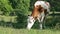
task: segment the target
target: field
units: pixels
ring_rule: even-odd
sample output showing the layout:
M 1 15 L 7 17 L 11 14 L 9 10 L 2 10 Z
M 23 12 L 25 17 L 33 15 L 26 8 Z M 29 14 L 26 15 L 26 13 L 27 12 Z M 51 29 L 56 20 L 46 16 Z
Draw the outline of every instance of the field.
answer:
M 12 28 L 8 27 L 10 28 L 6 27 L 1 27 L 0 25 L 0 34 L 60 34 L 60 31 L 59 30 L 47 29 L 40 30 L 38 29 L 33 29 L 29 30 L 25 29 L 16 29 Z
M 43 29 L 43 30 L 40 30 L 40 29 L 31 29 L 31 30 L 27 30 L 27 29 L 23 28 L 20 29 L 19 27 L 22 25 L 20 23 L 15 23 L 16 20 L 16 16 L 14 16 L 12 17 L 12 16 L 0 16 L 0 21 L 4 21 L 4 23 L 3 22 L 0 22 L 0 34 L 60 34 L 60 30 L 57 30 L 57 29 Z M 53 16 L 54 17 L 50 16 L 46 18 L 49 18 L 49 19 L 47 19 L 48 21 L 52 23 L 55 23 L 56 20 L 56 24 L 57 22 L 60 23 L 60 17 L 56 16 L 55 17 Z M 8 26 L 10 24 L 9 22 L 12 22 L 13 24 L 12 25 Z M 17 28 L 11 27 L 13 25 L 16 26 Z M 60 27 L 59 25 L 56 26 L 58 28 L 57 26 L 59 26 Z M 51 21 L 48 20 L 51 20 Z M 8 22 L 6 23 L 6 22 Z M 5 27 L 5 26 L 7 26 Z M 53 19 L 52 18 L 53 18 Z M 9 23 L 9 24 L 8 23 Z M 15 25 L 14 24 L 15 24 Z M 17 24 L 17 25 L 16 25 Z M 36 26 L 36 25 L 35 25 Z M 18 27 L 17 27 L 18 26 Z M 18 28 L 19 28 L 19 29 Z

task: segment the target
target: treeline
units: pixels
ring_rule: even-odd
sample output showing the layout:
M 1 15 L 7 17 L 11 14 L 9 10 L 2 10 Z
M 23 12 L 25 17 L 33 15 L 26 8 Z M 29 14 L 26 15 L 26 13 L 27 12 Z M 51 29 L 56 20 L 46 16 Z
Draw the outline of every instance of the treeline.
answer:
M 15 12 L 16 11 L 13 9 L 17 9 L 17 11 L 23 13 L 23 14 L 27 14 L 27 13 L 29 9 L 30 4 L 29 6 L 30 0 L 0 0 L 0 14 L 2 11 L 4 15 L 10 15 L 11 12 Z
M 27 11 L 32 11 L 33 9 L 33 8 L 35 1 L 38 1 L 36 0 L 0 0 L 0 14 L 3 13 L 3 15 L 10 15 L 10 14 L 15 12 L 16 11 L 18 11 L 18 13 L 21 12 L 19 13 L 27 14 L 29 12 Z M 60 11 L 60 0 L 43 0 L 46 1 L 50 2 L 51 6 L 51 11 Z M 15 9 L 16 9 L 17 10 L 15 10 Z

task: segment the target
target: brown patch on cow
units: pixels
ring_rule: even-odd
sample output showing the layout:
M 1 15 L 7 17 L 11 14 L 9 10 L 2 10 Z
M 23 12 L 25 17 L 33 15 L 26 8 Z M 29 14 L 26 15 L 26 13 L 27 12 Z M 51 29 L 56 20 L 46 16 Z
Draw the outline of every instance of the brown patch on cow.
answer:
M 36 8 L 35 6 L 32 12 L 31 17 L 32 15 L 34 19 L 37 19 L 38 15 L 42 12 L 41 9 L 42 9 L 41 5 L 37 5 Z

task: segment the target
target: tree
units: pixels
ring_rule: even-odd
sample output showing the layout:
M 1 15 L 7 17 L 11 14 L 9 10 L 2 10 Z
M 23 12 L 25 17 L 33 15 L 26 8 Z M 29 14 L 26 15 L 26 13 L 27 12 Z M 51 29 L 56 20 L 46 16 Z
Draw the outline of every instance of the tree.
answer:
M 0 11 L 3 11 L 5 15 L 9 15 L 10 13 L 13 9 L 9 1 L 10 0 L 0 0 Z
M 30 4 L 30 0 L 18 0 L 18 2 L 16 8 L 21 10 L 19 11 L 24 14 L 27 14 L 29 9 Z

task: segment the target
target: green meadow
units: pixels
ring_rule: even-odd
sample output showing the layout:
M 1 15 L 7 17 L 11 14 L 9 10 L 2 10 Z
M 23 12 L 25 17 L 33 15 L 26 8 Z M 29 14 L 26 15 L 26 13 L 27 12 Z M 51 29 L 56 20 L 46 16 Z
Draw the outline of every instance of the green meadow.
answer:
M 49 29 L 42 29 L 44 30 L 37 29 L 33 29 L 29 30 L 25 29 L 16 29 L 8 27 L 0 27 L 0 34 L 60 34 L 60 31 L 59 30 Z

